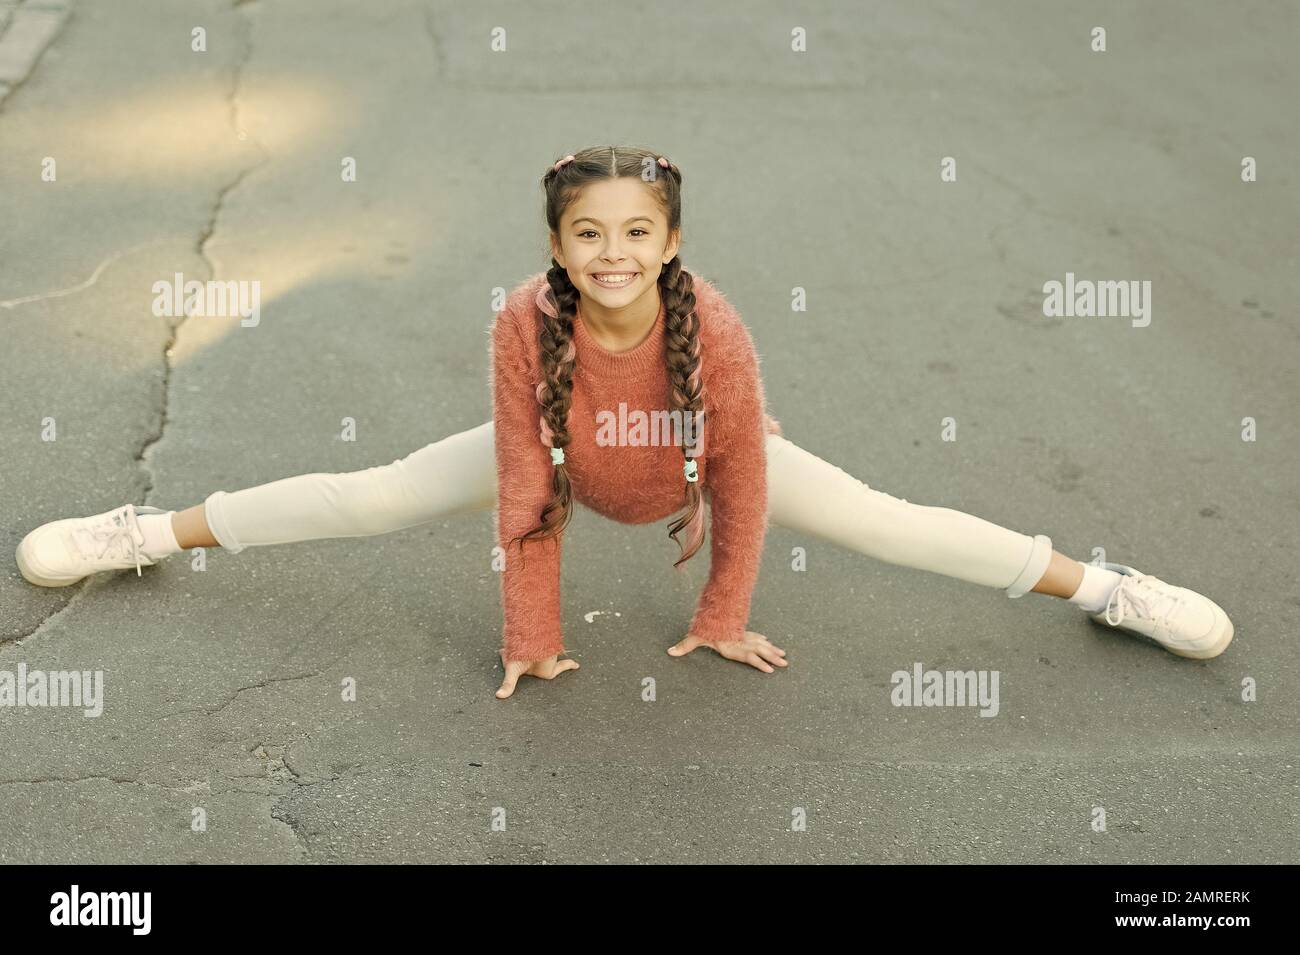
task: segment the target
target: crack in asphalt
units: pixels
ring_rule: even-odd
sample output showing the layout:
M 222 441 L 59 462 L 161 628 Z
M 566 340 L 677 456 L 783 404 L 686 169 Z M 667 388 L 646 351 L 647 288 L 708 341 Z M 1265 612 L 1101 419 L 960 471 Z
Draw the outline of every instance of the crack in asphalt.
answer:
M 152 460 L 153 452 L 164 437 L 171 419 L 169 412 L 174 366 L 172 361 L 180 330 L 188 316 L 184 314 L 168 321 L 168 337 L 163 346 L 163 371 L 158 426 L 146 437 L 133 458 L 145 475 L 144 503 L 148 504 L 156 482 Z M 251 173 L 269 161 L 270 156 L 262 145 L 253 139 L 254 145 L 263 156 L 258 161 L 240 170 L 233 179 L 220 188 L 210 209 L 208 219 L 200 229 L 195 245 L 195 251 L 207 267 L 209 281 L 216 279 L 217 269 L 206 249 L 215 233 L 224 206 L 230 194 L 240 186 Z M 227 95 L 231 128 L 241 141 L 247 136 L 240 122 L 239 97 L 244 73 L 254 53 L 251 22 L 247 16 L 241 16 L 243 53 L 232 71 L 230 88 Z M 236 0 L 232 8 L 236 11 L 249 4 Z
M 88 578 L 83 582 L 67 601 L 40 620 L 35 626 L 25 632 L 0 638 L 0 648 L 9 645 L 22 646 L 24 641 L 37 634 L 46 627 L 51 624 L 61 615 L 66 612 L 83 598 L 86 593 L 91 592 L 105 585 L 107 581 L 107 575 L 101 575 L 96 577 Z
M 311 859 L 303 821 L 284 802 L 301 791 L 343 779 L 345 774 L 308 779 L 291 764 L 289 748 L 310 736 L 302 734 L 282 744 L 255 741 L 247 751 L 256 758 L 266 757 L 266 778 L 273 792 L 231 787 L 221 791 L 251 795 L 269 800 L 269 818 L 287 827 L 292 834 L 300 861 Z M 187 314 L 168 319 L 168 337 L 162 348 L 163 368 L 157 425 L 142 441 L 133 461 L 147 479 L 143 497 L 146 504 L 156 485 L 152 454 L 169 430 L 174 351 Z M 243 168 L 218 191 L 196 239 L 194 249 L 207 268 L 209 281 L 217 277 L 217 268 L 208 251 L 228 198 L 255 170 L 270 161 L 270 155 L 256 139 L 251 141 L 261 154 L 259 161 Z M 96 782 L 143 787 L 194 796 L 204 788 L 211 794 L 211 774 L 208 781 L 176 786 L 105 774 L 90 774 L 78 776 L 46 776 L 23 779 L 0 780 L 0 787 L 22 786 L 67 785 Z M 187 709 L 166 714 L 162 719 L 194 712 L 212 718 L 233 704 L 244 692 L 318 677 L 350 652 L 363 635 L 358 636 L 331 660 L 313 671 L 272 678 L 237 688 L 216 707 Z M 231 128 L 241 141 L 248 137 L 241 124 L 240 99 L 244 73 L 254 54 L 251 18 L 241 15 L 243 51 L 232 72 L 227 98 Z M 0 302 L 0 308 L 9 309 L 39 301 L 71 295 L 94 286 L 111 263 L 134 251 L 169 240 L 155 240 L 114 253 L 102 261 L 85 281 L 63 289 Z M 0 645 L 22 642 L 45 628 L 89 593 L 100 589 L 111 579 L 109 575 L 98 575 L 85 580 L 69 600 L 25 633 L 0 640 Z M 441 64 L 441 46 L 431 21 L 431 11 L 426 9 L 425 26 Z M 257 0 L 233 0 L 231 9 L 239 14 Z M 235 781 L 218 767 L 210 771 L 224 781 Z M 341 599 L 340 605 L 369 583 L 368 579 Z M 18 87 L 16 83 L 11 89 L 0 91 L 0 98 Z
M 281 677 L 273 677 L 254 684 L 238 688 L 223 702 L 214 707 L 197 707 L 174 711 L 161 715 L 157 719 L 165 719 L 191 713 L 201 713 L 207 716 L 214 716 L 234 703 L 241 693 L 256 689 L 264 688 L 275 683 L 285 683 L 318 677 L 345 657 L 365 635 L 358 634 L 356 638 L 346 645 L 331 659 L 326 661 L 313 672 L 297 674 Z M 310 632 L 322 621 L 331 615 L 334 611 L 372 583 L 374 574 L 364 578 L 357 586 L 346 591 L 340 599 L 329 606 L 323 614 L 299 629 L 303 632 Z
M 119 259 L 145 248 L 171 242 L 172 238 L 161 238 L 147 241 L 112 253 L 99 263 L 89 278 L 75 285 L 49 292 L 35 294 L 7 300 L 0 300 L 0 308 L 11 310 L 22 305 L 61 297 L 77 293 L 95 285 L 107 267 Z
M 283 677 L 270 678 L 260 683 L 238 688 L 223 702 L 213 708 L 199 707 L 174 711 L 162 715 L 158 719 L 167 719 L 177 716 L 193 713 L 201 713 L 206 716 L 215 716 L 235 702 L 242 693 L 256 689 L 262 689 L 277 683 L 286 683 L 320 676 L 322 671 Z
M 38 777 L 30 779 L 22 779 L 0 780 L 0 787 L 20 785 L 41 785 L 57 783 L 68 784 L 76 784 L 86 782 L 104 781 L 116 784 L 141 786 L 194 795 L 193 785 L 187 787 L 173 786 L 126 777 L 120 777 L 98 774 L 89 774 L 84 776 L 54 777 Z
M 255 755 L 260 748 L 266 754 L 269 761 L 273 756 L 289 775 L 288 779 L 274 775 L 274 763 L 268 764 L 268 775 L 273 783 L 290 786 L 277 794 L 256 793 L 267 798 L 273 798 L 268 809 L 270 817 L 288 827 L 294 836 L 301 859 L 311 859 L 306 837 L 300 830 L 302 821 L 281 804 L 296 791 L 341 779 L 342 774 L 306 782 L 289 761 L 289 748 L 296 743 L 309 738 L 310 734 L 304 733 L 277 747 L 279 755 L 270 751 L 266 743 L 255 742 L 248 751 Z M 238 688 L 223 702 L 212 708 L 195 708 L 168 713 L 159 719 L 190 713 L 201 713 L 208 717 L 214 716 L 234 703 L 242 693 L 280 683 L 285 683 L 318 677 L 350 653 L 365 634 L 360 634 L 346 645 L 331 659 L 312 672 L 272 678 L 247 686 Z M 322 615 L 302 629 L 309 631 L 362 589 L 370 585 L 372 579 L 368 576 L 356 587 L 349 590 Z
M 292 746 L 310 738 L 310 734 L 302 733 L 283 743 L 257 741 L 243 748 L 254 760 L 265 760 L 265 778 L 272 791 L 252 789 L 231 785 L 214 792 L 211 783 L 212 774 L 227 782 L 246 781 L 251 777 L 228 775 L 218 767 L 211 771 L 208 780 L 197 780 L 186 786 L 149 782 L 137 778 L 98 774 L 67 776 L 46 776 L 22 779 L 0 780 L 0 788 L 13 786 L 72 785 L 90 782 L 105 782 L 113 784 L 138 786 L 191 796 L 204 794 L 210 797 L 231 794 L 250 795 L 269 801 L 268 813 L 271 819 L 286 826 L 293 835 L 300 861 L 310 860 L 310 852 L 300 819 L 281 804 L 289 797 L 303 790 L 335 782 L 346 777 L 349 773 L 337 773 L 327 776 L 307 779 L 291 764 L 290 751 Z
M 292 810 L 283 805 L 288 798 L 304 790 L 334 782 L 346 777 L 348 773 L 339 773 L 307 781 L 303 780 L 301 773 L 292 766 L 290 761 L 291 747 L 309 738 L 310 734 L 304 733 L 282 744 L 255 743 L 249 750 L 251 755 L 267 758 L 267 773 L 273 783 L 282 786 L 281 792 L 275 794 L 268 813 L 272 819 L 288 827 L 294 836 L 300 855 L 300 861 L 311 861 L 311 851 L 305 834 L 302 830 L 303 822 Z M 289 774 L 287 779 L 278 769 Z M 272 794 L 261 793 L 257 795 L 268 796 Z
M 440 80 L 444 78 L 446 59 L 444 55 L 442 42 L 435 26 L 435 16 L 432 6 L 426 5 L 423 9 L 423 17 L 425 33 L 429 37 L 433 47 L 436 69 L 435 79 Z
M 133 460 L 146 477 L 144 500 L 147 504 L 157 482 L 151 455 L 167 433 L 174 366 L 172 359 L 181 328 L 188 316 L 184 314 L 168 320 L 168 335 L 162 349 L 163 369 L 157 426 L 145 436 Z M 289 828 L 301 858 L 309 854 L 299 820 L 280 806 L 284 798 L 292 792 L 342 778 L 337 776 L 307 782 L 281 754 L 275 759 L 288 775 L 274 773 L 275 763 L 266 766 L 270 781 L 285 789 L 275 795 L 248 790 L 233 790 L 272 799 L 268 811 L 271 818 Z M 216 279 L 217 267 L 207 251 L 228 198 L 257 169 L 269 161 L 270 155 L 259 142 L 252 140 L 262 157 L 256 162 L 239 170 L 236 176 L 219 189 L 195 242 L 195 252 L 207 266 L 208 280 Z M 227 97 L 231 127 L 240 141 L 248 137 L 240 122 L 240 92 L 244 72 L 254 53 L 251 20 L 241 15 L 243 52 L 233 71 Z M 93 774 L 78 776 L 0 780 L 0 787 L 24 785 L 74 784 L 97 781 L 154 788 L 193 795 L 195 786 L 180 787 L 158 784 L 127 777 Z M 94 286 L 107 267 L 120 258 L 148 244 L 157 244 L 157 240 L 112 254 L 99 264 L 88 279 L 71 287 L 0 302 L 4 309 L 72 294 Z M 70 599 L 27 632 L 0 642 L 21 642 L 42 630 L 86 594 L 103 585 L 103 579 L 87 581 Z M 213 709 L 200 710 L 210 717 L 218 714 L 246 691 L 319 676 L 328 667 L 312 672 L 270 679 L 234 690 L 228 699 Z M 232 11 L 251 6 L 251 0 L 233 0 Z M 269 753 L 264 743 L 255 743 L 249 753 Z M 0 99 L 12 92 L 19 84 L 0 90 Z M 277 749 L 286 756 L 289 743 Z
M 148 504 L 155 485 L 152 453 L 165 434 L 170 421 L 169 410 L 173 369 L 172 354 L 186 316 L 168 320 L 169 335 L 163 346 L 163 370 L 157 427 L 144 437 L 132 460 L 145 476 L 144 504 Z M 227 198 L 255 170 L 270 160 L 270 154 L 254 139 L 254 144 L 263 156 L 253 165 L 241 169 L 233 179 L 220 188 L 195 241 L 195 252 L 207 264 L 209 280 L 216 277 L 216 265 L 208 256 L 207 247 L 215 232 L 219 218 Z M 226 96 L 229 107 L 231 128 L 242 136 L 239 113 L 239 96 L 244 71 L 253 55 L 252 26 L 248 17 L 242 15 L 243 53 L 232 71 L 231 84 Z M 155 239 L 113 254 L 99 264 L 88 280 L 64 289 L 0 302 L 0 307 L 9 309 L 36 301 L 68 295 L 93 286 L 108 265 L 126 255 L 151 245 L 162 244 L 170 239 Z M 81 599 L 93 585 L 89 579 L 79 587 L 68 600 L 24 632 L 0 638 L 0 646 L 12 643 L 19 644 L 37 634 L 51 622 Z M 248 6 L 248 0 L 236 0 L 232 9 Z
M 45 53 L 62 34 L 73 17 L 71 0 L 55 1 L 24 8 L 21 4 L 13 9 L 10 17 L 0 32 L 0 40 L 8 39 L 12 45 L 14 32 L 21 32 L 21 38 L 29 43 L 24 73 L 7 81 L 0 79 L 0 106 L 36 72 L 36 68 Z M 37 19 L 29 23 L 28 13 L 36 12 Z M 43 31 L 40 22 L 42 18 L 47 25 Z M 34 40 L 38 48 L 31 46 Z

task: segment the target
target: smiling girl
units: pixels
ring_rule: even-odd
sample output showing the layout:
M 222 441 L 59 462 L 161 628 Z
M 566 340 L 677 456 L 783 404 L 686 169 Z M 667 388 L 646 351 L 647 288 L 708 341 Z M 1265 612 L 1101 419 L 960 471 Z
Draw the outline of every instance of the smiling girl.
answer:
M 657 152 L 627 147 L 593 147 L 557 161 L 542 178 L 552 266 L 516 286 L 489 330 L 493 421 L 440 440 L 388 465 L 348 473 L 300 475 L 231 493 L 217 490 L 201 504 L 179 512 L 129 504 L 99 515 L 54 521 L 29 532 L 17 549 L 17 562 L 26 580 L 41 586 L 66 586 L 96 572 L 148 565 L 187 548 L 220 546 L 236 553 L 249 546 L 382 534 L 458 514 L 496 510 L 496 536 L 506 558 L 502 577 L 504 678 L 495 696 L 509 698 L 524 674 L 548 680 L 580 664 L 563 656 L 559 589 L 561 541 L 576 502 L 620 522 L 642 524 L 678 514 L 668 532 L 681 549 L 677 568 L 703 547 L 707 497 L 711 540 L 709 576 L 686 634 L 666 651 L 678 658 L 702 646 L 768 673 L 788 665 L 786 651 L 746 626 L 768 524 L 816 536 L 879 560 L 1001 589 L 1012 598 L 1031 592 L 1063 598 L 1087 611 L 1097 623 L 1138 634 L 1183 657 L 1206 659 L 1222 653 L 1234 634 L 1224 610 L 1203 596 L 1120 564 L 1083 564 L 1053 550 L 1048 536 L 1028 536 L 953 509 L 915 504 L 881 492 L 787 440 L 766 409 L 755 344 L 736 310 L 710 282 L 685 270 L 680 259 L 682 172 Z M 622 406 L 639 413 L 638 421 L 690 421 L 697 441 L 600 440 L 599 420 Z

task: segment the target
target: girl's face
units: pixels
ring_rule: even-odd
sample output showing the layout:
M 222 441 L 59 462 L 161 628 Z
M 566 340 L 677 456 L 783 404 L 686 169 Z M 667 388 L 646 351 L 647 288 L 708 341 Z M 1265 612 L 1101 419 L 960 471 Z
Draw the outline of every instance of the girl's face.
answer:
M 589 183 L 562 216 L 559 236 L 551 235 L 552 255 L 565 270 L 584 300 L 593 301 L 609 312 L 620 311 L 655 289 L 663 267 L 676 256 L 680 240 L 680 229 L 670 235 L 665 217 L 650 186 L 635 177 L 621 177 Z

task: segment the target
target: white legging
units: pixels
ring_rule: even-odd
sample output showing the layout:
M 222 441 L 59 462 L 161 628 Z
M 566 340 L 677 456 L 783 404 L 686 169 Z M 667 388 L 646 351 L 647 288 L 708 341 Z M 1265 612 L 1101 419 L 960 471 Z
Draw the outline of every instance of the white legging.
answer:
M 454 515 L 492 510 L 498 501 L 493 420 L 445 438 L 390 464 L 352 472 L 303 474 L 235 492 L 216 491 L 205 500 L 206 521 L 220 545 L 234 554 L 248 547 L 330 538 L 364 537 L 388 533 Z M 885 562 L 930 571 L 985 586 L 1003 588 L 1010 598 L 1029 592 L 1046 571 L 1053 548 L 1047 535 L 1028 536 L 950 508 L 920 505 L 882 493 L 780 436 L 766 435 L 769 524 L 812 535 Z

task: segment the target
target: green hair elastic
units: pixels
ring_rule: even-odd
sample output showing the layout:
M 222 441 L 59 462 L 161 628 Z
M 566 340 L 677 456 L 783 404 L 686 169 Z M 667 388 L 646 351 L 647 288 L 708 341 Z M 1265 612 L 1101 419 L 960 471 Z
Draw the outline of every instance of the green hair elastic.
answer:
M 565 459 L 563 448 L 556 448 L 552 447 L 550 450 L 552 461 L 554 465 L 558 465 L 564 463 Z

